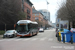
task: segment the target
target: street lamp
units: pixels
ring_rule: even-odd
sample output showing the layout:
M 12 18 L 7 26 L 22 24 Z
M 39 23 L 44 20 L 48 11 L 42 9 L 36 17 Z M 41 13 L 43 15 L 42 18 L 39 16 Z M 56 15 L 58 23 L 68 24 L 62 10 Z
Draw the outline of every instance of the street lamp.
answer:
M 47 4 L 47 18 L 48 16 L 48 6 L 49 2 L 46 0 Z

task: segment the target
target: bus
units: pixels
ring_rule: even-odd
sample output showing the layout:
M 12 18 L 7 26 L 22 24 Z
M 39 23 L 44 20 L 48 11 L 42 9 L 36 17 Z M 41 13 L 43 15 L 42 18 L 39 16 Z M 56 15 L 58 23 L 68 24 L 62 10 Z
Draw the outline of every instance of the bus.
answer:
M 31 36 L 39 34 L 38 33 L 38 23 L 37 22 L 33 22 L 29 20 L 19 20 L 16 25 L 16 27 L 15 27 L 17 32 L 17 36 L 23 37 L 24 36 Z

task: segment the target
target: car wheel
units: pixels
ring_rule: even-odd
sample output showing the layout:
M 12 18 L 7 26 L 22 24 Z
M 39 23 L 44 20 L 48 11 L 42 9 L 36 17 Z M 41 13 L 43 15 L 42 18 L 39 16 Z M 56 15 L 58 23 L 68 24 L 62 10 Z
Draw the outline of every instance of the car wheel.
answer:
M 15 37 L 17 37 L 17 34 L 15 34 Z
M 14 37 L 14 34 L 11 36 Z
M 4 38 L 5 38 L 4 34 L 3 37 Z

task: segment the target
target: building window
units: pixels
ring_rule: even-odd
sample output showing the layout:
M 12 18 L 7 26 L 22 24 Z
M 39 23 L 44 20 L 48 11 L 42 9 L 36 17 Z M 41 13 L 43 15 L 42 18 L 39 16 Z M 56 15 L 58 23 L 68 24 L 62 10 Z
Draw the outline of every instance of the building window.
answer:
M 39 16 L 39 14 L 35 14 L 35 16 Z
M 22 0 L 22 10 L 24 13 L 24 0 Z
M 36 17 L 35 16 L 35 20 L 38 20 L 40 18 Z
M 30 16 L 27 16 L 27 19 L 30 20 Z
M 36 14 L 35 15 L 36 17 Z
M 27 13 L 30 14 L 30 10 L 28 9 L 27 8 Z

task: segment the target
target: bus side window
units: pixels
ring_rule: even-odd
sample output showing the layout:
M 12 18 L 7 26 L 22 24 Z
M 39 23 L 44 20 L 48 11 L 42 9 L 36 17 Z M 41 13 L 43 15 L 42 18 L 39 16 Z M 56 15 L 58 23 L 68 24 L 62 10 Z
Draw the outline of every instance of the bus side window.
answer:
M 30 32 L 31 27 L 30 23 L 29 25 L 28 23 L 28 29 Z

